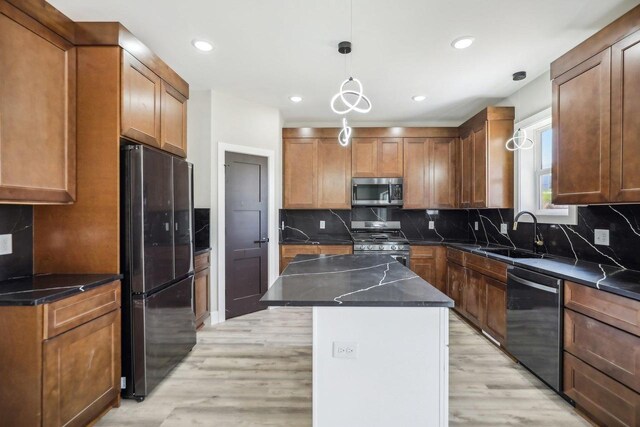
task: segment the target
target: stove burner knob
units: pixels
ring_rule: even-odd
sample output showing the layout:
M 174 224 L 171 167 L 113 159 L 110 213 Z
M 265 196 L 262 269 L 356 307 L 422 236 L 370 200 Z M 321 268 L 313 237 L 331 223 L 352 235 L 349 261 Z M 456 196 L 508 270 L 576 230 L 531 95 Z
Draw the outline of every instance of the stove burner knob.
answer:
M 371 250 L 374 248 L 370 245 L 369 245 L 367 246 L 366 247 L 367 250 Z
M 398 249 L 397 246 L 395 246 L 395 245 L 390 248 L 393 250 L 397 250 Z

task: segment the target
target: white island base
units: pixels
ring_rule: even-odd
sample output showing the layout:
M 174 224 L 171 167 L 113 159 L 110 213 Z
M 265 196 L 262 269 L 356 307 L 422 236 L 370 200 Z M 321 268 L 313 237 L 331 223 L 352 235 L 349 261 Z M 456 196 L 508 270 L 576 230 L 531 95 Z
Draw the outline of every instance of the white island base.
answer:
M 313 306 L 313 427 L 333 427 L 448 426 L 448 344 L 448 307 L 373 307 L 343 306 L 333 307 Z

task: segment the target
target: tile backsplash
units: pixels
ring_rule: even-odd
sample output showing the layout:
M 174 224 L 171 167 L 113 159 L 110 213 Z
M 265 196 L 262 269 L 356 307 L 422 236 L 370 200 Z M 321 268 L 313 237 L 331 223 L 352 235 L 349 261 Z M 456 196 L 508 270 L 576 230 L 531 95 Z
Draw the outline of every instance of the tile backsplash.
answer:
M 0 235 L 8 234 L 12 234 L 12 254 L 0 255 L 0 280 L 5 280 L 11 278 L 31 275 L 33 271 L 33 207 L 26 205 L 0 205 Z
M 533 223 L 520 223 L 517 230 L 512 230 L 514 214 L 513 209 L 426 210 L 405 210 L 397 208 L 355 208 L 351 210 L 280 210 L 281 239 L 293 242 L 340 241 L 350 240 L 349 228 L 352 220 L 400 220 L 402 230 L 409 240 L 454 241 L 466 241 L 498 244 L 532 250 Z M 610 205 L 578 207 L 578 225 L 539 224 L 537 231 L 545 243 L 541 251 L 554 255 L 586 261 L 624 267 L 628 269 L 640 270 L 640 257 L 637 252 L 640 247 L 640 205 Z M 594 229 L 610 230 L 610 246 L 603 246 L 594 244 Z M 500 226 L 507 223 L 507 234 L 501 234 Z M 320 221 L 325 221 L 325 228 L 320 230 Z M 429 230 L 429 221 L 434 221 L 434 228 Z M 478 230 L 473 229 L 478 221 Z

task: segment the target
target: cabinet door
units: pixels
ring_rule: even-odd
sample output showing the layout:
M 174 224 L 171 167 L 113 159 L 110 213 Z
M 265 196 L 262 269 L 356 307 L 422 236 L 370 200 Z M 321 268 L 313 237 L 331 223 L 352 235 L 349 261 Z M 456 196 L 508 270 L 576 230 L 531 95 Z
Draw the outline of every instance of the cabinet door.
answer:
M 445 138 L 434 138 L 429 140 L 430 152 L 430 199 L 429 208 L 456 208 L 455 171 L 456 173 L 456 140 Z
M 506 342 L 506 284 L 490 278 L 484 277 L 486 289 L 485 308 L 484 310 L 483 329 L 503 346 Z
M 611 84 L 610 79 L 611 49 L 608 49 L 554 79 L 552 83 L 553 98 L 552 103 L 553 143 L 552 183 L 553 203 L 558 204 L 577 204 L 600 203 L 609 201 L 610 152 L 610 106 Z M 635 181 L 631 181 L 623 185 L 629 185 Z
M 378 177 L 378 156 L 379 152 L 378 147 L 378 140 L 375 138 L 353 138 L 352 143 L 352 177 Z
M 76 191 L 76 50 L 73 45 L 19 12 L 12 19 L 0 12 L 0 201 L 13 202 L 69 203 L 75 201 Z
M 379 140 L 378 145 L 378 165 L 377 172 L 380 177 L 403 177 L 403 142 L 401 138 L 384 138 Z
M 319 141 L 317 147 L 317 163 L 318 173 L 317 208 L 324 209 L 351 209 L 351 148 L 342 146 L 334 139 L 325 139 Z
M 623 202 L 640 202 L 640 120 L 640 99 L 638 95 L 640 91 L 640 31 L 629 36 L 612 46 L 611 129 L 611 195 L 612 201 Z
M 209 307 L 210 295 L 210 270 L 207 268 L 196 273 L 194 279 L 194 311 L 196 328 L 201 328 L 204 324 L 204 322 L 209 315 L 210 311 Z
M 142 143 L 161 148 L 160 136 L 161 108 L 161 80 L 158 76 L 127 52 L 123 50 L 122 54 L 121 99 L 122 104 L 121 111 L 121 132 L 123 136 Z
M 486 124 L 482 128 L 473 131 L 472 152 L 471 192 L 471 206 L 479 208 L 486 207 L 487 203 L 487 129 Z
M 120 363 L 121 341 L 120 310 L 115 310 L 43 343 L 43 426 L 83 426 L 95 419 L 113 400 L 118 398 L 120 391 Z
M 280 245 L 280 273 L 282 273 L 289 263 L 294 259 L 296 255 L 301 254 L 320 254 L 320 249 L 318 245 Z
M 288 139 L 284 141 L 284 163 L 283 167 L 284 173 L 284 209 L 313 209 L 317 207 L 317 174 L 318 164 L 317 160 L 316 149 L 318 142 L 314 139 Z
M 164 150 L 182 157 L 186 157 L 187 153 L 187 140 L 186 136 L 187 128 L 187 98 L 165 82 L 161 81 L 161 134 L 161 148 Z
M 472 270 L 467 270 L 467 279 L 464 288 L 464 310 L 468 319 L 472 321 L 475 325 L 480 327 L 482 324 L 485 293 L 485 285 L 482 275 Z
M 463 297 L 464 299 L 463 290 L 466 279 L 466 272 L 464 268 L 456 264 L 448 263 L 447 270 L 447 295 L 454 300 L 455 308 L 460 312 L 464 312 Z
M 423 279 L 435 287 L 437 287 L 436 280 L 436 261 L 434 258 L 418 257 L 412 257 L 410 260 L 410 269 Z M 439 290 L 443 291 L 445 290 L 438 287 Z
M 429 166 L 429 151 L 427 139 L 421 138 L 404 138 L 404 176 L 403 180 L 404 202 L 403 208 L 408 209 L 427 209 L 429 202 L 429 192 L 430 176 L 428 172 Z
M 472 182 L 473 138 L 473 133 L 471 133 L 461 140 L 460 146 L 461 148 L 461 152 L 459 156 L 460 162 L 459 170 L 460 182 L 459 184 L 460 188 L 460 207 L 465 208 L 471 207 L 471 188 Z

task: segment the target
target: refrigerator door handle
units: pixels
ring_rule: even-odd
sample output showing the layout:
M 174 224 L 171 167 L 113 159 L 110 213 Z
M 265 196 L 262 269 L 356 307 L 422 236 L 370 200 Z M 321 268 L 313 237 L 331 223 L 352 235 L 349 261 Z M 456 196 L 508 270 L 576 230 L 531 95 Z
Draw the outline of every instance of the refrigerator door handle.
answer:
M 167 222 L 164 223 L 165 227 L 165 231 L 169 231 L 170 229 L 170 224 Z

